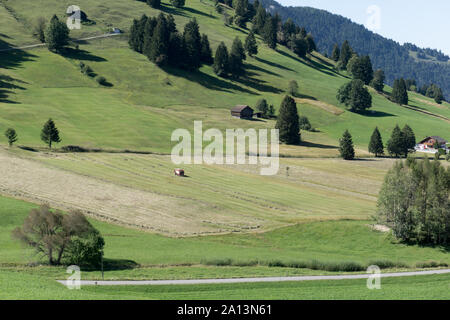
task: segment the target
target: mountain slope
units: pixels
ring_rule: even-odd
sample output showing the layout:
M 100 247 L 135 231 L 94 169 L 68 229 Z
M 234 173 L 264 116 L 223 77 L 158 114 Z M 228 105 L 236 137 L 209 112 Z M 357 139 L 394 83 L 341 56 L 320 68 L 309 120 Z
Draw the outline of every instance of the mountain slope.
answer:
M 335 43 L 342 44 L 346 39 L 359 54 L 370 55 L 374 68 L 385 70 L 388 84 L 392 84 L 395 79 L 401 77 L 416 80 L 420 86 L 427 84 L 434 83 L 442 88 L 447 99 L 450 98 L 450 58 L 435 50 L 422 49 L 410 44 L 401 45 L 395 41 L 385 38 L 346 18 L 326 11 L 308 7 L 284 7 L 272 0 L 261 0 L 260 2 L 271 12 L 278 12 L 283 19 L 291 18 L 296 23 L 304 27 L 313 34 L 315 41 L 320 52 L 325 52 L 330 55 Z M 418 53 L 422 59 L 417 58 Z
M 252 122 L 231 119 L 229 111 L 232 106 L 239 104 L 255 105 L 258 100 L 264 98 L 277 109 L 292 79 L 299 83 L 301 95 L 297 101 L 300 113 L 308 116 L 313 126 L 321 131 L 315 133 L 301 132 L 309 147 L 319 146 L 320 155 L 337 156 L 336 146 L 343 131 L 349 128 L 358 147 L 365 150 L 373 129 L 378 125 L 385 141 L 397 123 L 402 126 L 407 122 L 420 138 L 431 135 L 440 135 L 448 139 L 448 124 L 445 120 L 393 104 L 384 96 L 374 93 L 372 112 L 362 115 L 349 112 L 335 100 L 338 87 L 349 81 L 347 75 L 335 73 L 331 61 L 316 53 L 309 59 L 300 59 L 284 47 L 279 46 L 276 51 L 270 49 L 259 40 L 259 55 L 245 60 L 248 76 L 236 81 L 217 77 L 210 66 L 204 66 L 197 72 L 169 69 L 162 70 L 128 47 L 126 32 L 124 36 L 80 43 L 80 50 L 63 56 L 52 53 L 44 48 L 22 51 L 0 53 L 0 72 L 5 78 L 5 91 L 0 98 L 0 131 L 12 126 L 18 131 L 20 145 L 43 146 L 38 135 L 43 124 L 50 116 L 55 120 L 63 139 L 62 145 L 72 144 L 90 147 L 141 150 L 169 153 L 173 144 L 170 139 L 171 132 L 177 128 L 193 129 L 193 120 L 203 120 L 205 128 L 274 128 L 275 120 Z M 72 32 L 71 36 L 75 38 L 107 32 L 112 25 L 127 31 L 133 19 L 142 15 L 157 16 L 161 11 L 151 8 L 143 2 L 132 0 L 110 0 L 108 7 L 91 0 L 82 0 L 80 6 L 96 24 Z M 184 9 L 176 9 L 165 3 L 162 11 L 174 14 L 179 30 L 192 18 L 198 19 L 201 32 L 208 34 L 213 50 L 223 41 L 230 47 L 236 35 L 244 40 L 249 30 L 224 27 L 221 15 L 214 11 L 214 1 L 192 0 Z M 11 19 L 1 27 L 0 42 L 5 47 L 30 43 L 26 25 L 32 25 L 37 17 L 64 13 L 64 6 L 58 0 L 44 0 L 41 6 L 31 5 L 26 0 L 17 0 L 7 4 L 18 19 Z M 109 88 L 101 87 L 92 79 L 81 74 L 78 65 L 80 61 L 90 66 L 96 73 L 105 77 L 113 85 Z M 415 106 L 448 117 L 449 104 L 435 107 L 430 99 L 421 97 L 424 101 L 413 101 Z M 310 148 L 282 146 L 282 154 L 310 156 Z M 8 16 L 8 12 L 0 6 L 0 13 Z

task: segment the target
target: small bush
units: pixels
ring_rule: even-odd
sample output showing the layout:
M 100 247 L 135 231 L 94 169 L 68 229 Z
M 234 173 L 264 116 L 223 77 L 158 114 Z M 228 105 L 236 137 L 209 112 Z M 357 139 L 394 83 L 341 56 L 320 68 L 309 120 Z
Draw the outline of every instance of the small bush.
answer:
M 202 259 L 201 264 L 209 266 L 231 266 L 233 261 L 231 260 L 233 259 L 211 259 L 209 260 L 203 260 Z
M 107 84 L 106 78 L 102 76 L 98 76 L 96 79 L 97 83 L 103 86 L 106 86 Z
M 236 261 L 232 262 L 232 266 L 241 267 L 248 267 L 257 266 L 259 264 L 258 260 L 250 260 L 248 261 Z
M 448 264 L 444 262 L 428 261 L 426 262 L 422 262 L 416 263 L 416 268 L 431 268 L 444 267 L 448 267 Z
M 60 149 L 64 152 L 73 153 L 79 153 L 88 152 L 88 150 L 84 148 L 77 146 L 71 145 L 67 145 L 69 146 L 64 146 Z
M 405 268 L 409 267 L 409 266 L 402 262 L 395 262 L 388 260 L 373 260 L 375 261 L 370 261 L 368 265 L 373 265 L 377 266 L 381 269 L 398 268 Z

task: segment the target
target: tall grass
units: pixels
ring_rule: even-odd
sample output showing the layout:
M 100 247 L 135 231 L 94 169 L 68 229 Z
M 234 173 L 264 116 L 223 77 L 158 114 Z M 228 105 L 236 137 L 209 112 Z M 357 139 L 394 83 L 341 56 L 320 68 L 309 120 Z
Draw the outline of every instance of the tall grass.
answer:
M 251 260 L 247 261 L 241 260 L 235 260 L 227 258 L 228 259 L 205 259 L 201 261 L 201 264 L 209 266 L 237 266 L 241 267 L 254 266 L 263 266 L 270 267 L 289 268 L 304 269 L 319 270 L 333 272 L 355 272 L 367 270 L 368 266 L 375 265 L 381 269 L 402 268 L 407 268 L 411 267 L 402 262 L 397 262 L 386 260 L 380 260 L 372 261 L 367 264 L 362 264 L 358 262 L 350 261 L 321 261 L 317 260 L 295 261 L 267 260 Z M 437 267 L 444 266 L 444 263 L 429 262 L 429 263 L 416 264 L 416 268 Z

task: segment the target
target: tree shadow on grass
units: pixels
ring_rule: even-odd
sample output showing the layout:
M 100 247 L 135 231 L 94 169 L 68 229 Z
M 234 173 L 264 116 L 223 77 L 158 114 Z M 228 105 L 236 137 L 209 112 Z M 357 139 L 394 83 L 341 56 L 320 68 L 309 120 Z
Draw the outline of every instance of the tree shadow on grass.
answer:
M 177 77 L 181 77 L 193 82 L 197 83 L 208 89 L 213 90 L 231 93 L 233 93 L 233 91 L 237 91 L 245 93 L 255 95 L 259 95 L 254 92 L 241 87 L 232 83 L 213 76 L 207 74 L 200 71 L 189 71 L 167 66 L 161 68 L 169 74 Z
M 104 270 L 106 271 L 119 270 L 124 270 L 133 269 L 139 266 L 139 264 L 132 260 L 120 259 L 104 259 Z
M 7 69 L 12 69 L 20 67 L 23 62 L 34 61 L 33 58 L 36 58 L 36 56 L 25 51 L 19 49 L 15 49 L 10 51 L 0 51 L 0 68 Z M 6 49 L 12 49 L 13 47 L 8 43 L 0 39 L 0 50 Z
M 318 71 L 331 76 L 335 77 L 340 74 L 333 70 L 309 58 L 305 58 L 305 61 L 302 60 L 284 51 L 280 50 L 276 50 L 278 53 L 284 56 L 292 59 L 307 66 L 311 67 Z
M 0 102 L 7 103 L 16 104 L 20 103 L 15 101 L 8 99 L 9 96 L 15 92 L 11 90 L 25 90 L 25 88 L 21 86 L 16 84 L 17 83 L 26 83 L 26 82 L 16 79 L 13 78 L 9 76 L 3 75 L 0 74 Z
M 288 71 L 297 72 L 294 70 L 289 68 L 273 62 L 263 59 L 259 57 L 255 56 L 255 60 L 260 61 L 258 62 L 264 63 L 273 67 L 274 67 Z
M 396 115 L 389 113 L 388 113 L 381 111 L 371 110 L 367 110 L 365 111 L 357 113 L 359 114 L 368 117 L 380 118 L 381 117 L 396 117 Z
M 335 146 L 322 144 L 309 142 L 307 141 L 303 141 L 301 142 L 300 142 L 299 146 L 314 148 L 327 149 L 337 149 L 340 147 Z
M 214 16 L 203 12 L 190 7 L 184 7 L 183 10 L 188 12 L 192 14 L 193 15 L 199 15 L 210 18 L 215 19 L 217 18 Z
M 160 10 L 167 14 L 170 14 L 176 16 L 189 17 L 188 13 L 187 15 L 186 12 L 188 10 L 176 8 L 171 6 L 167 6 L 161 3 Z
M 68 58 L 83 61 L 88 61 L 103 62 L 107 61 L 107 60 L 101 57 L 94 55 L 87 51 L 86 50 L 69 48 L 65 48 L 65 49 L 61 51 L 61 55 L 66 58 Z
M 280 77 L 280 75 L 276 73 L 270 71 L 254 65 L 249 63 L 246 63 L 245 66 L 246 69 L 249 70 L 257 71 L 265 73 L 271 75 L 275 76 Z
M 318 99 L 312 96 L 306 95 L 307 94 L 297 93 L 295 96 L 295 98 L 303 99 L 307 99 L 311 100 L 318 101 Z
M 270 85 L 268 85 L 266 81 L 256 79 L 248 77 L 241 77 L 243 78 L 235 79 L 236 83 L 237 82 L 248 87 L 250 87 L 258 91 L 263 92 L 268 92 L 272 93 L 279 94 L 283 92 L 284 91 L 280 89 Z

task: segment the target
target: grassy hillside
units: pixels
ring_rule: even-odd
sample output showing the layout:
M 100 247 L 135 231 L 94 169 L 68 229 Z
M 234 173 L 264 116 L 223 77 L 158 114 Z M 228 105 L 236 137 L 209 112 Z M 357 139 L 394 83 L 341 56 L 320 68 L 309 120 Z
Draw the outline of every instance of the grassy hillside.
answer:
M 367 145 L 374 126 L 379 126 L 385 142 L 396 124 L 410 124 L 418 139 L 434 134 L 449 139 L 450 104 L 438 105 L 426 98 L 412 93 L 409 107 L 393 104 L 383 95 L 372 92 L 374 104 L 371 111 L 363 115 L 348 112 L 336 99 L 336 90 L 350 79 L 334 70 L 334 63 L 317 53 L 301 60 L 285 48 L 268 49 L 259 38 L 259 55 L 246 60 L 247 76 L 235 81 L 217 77 L 209 65 L 196 72 L 159 68 L 128 47 L 126 32 L 134 19 L 144 14 L 154 16 L 161 13 L 142 2 L 133 0 L 112 0 L 105 3 L 89 0 L 80 0 L 78 4 L 94 23 L 72 33 L 73 39 L 102 34 L 117 26 L 126 31 L 122 36 L 79 42 L 79 50 L 71 49 L 61 56 L 40 48 L 0 52 L 0 193 L 13 198 L 0 197 L 0 298 L 167 298 L 224 298 L 223 291 L 231 293 L 228 297 L 255 298 L 273 297 L 278 298 L 358 298 L 401 298 L 411 283 L 418 284 L 408 297 L 443 298 L 448 276 L 431 277 L 428 285 L 422 278 L 387 280 L 388 293 L 373 296 L 361 292 L 360 282 L 300 284 L 243 285 L 232 288 L 225 286 L 138 288 L 87 288 L 79 292 L 68 292 L 53 281 L 67 276 L 63 267 L 26 265 L 31 262 L 45 262 L 10 238 L 11 231 L 22 223 L 31 208 L 43 202 L 66 211 L 76 208 L 87 214 L 106 239 L 105 258 L 107 279 L 170 279 L 314 274 L 325 274 L 346 270 L 356 264 L 359 271 L 374 261 L 389 261 L 394 269 L 432 266 L 429 262 L 449 264 L 448 248 L 412 246 L 395 243 L 388 234 L 373 230 L 369 225 L 376 210 L 377 195 L 384 176 L 395 160 L 366 158 L 351 162 L 338 159 L 338 140 L 346 128 L 352 132 L 359 156 L 367 156 Z M 281 146 L 280 171 L 274 177 L 260 176 L 258 166 L 243 165 L 233 166 L 185 165 L 187 178 L 173 177 L 171 132 L 178 128 L 193 129 L 194 120 L 202 120 L 205 128 L 274 128 L 275 120 L 245 121 L 231 118 L 229 109 L 238 103 L 254 106 L 261 97 L 278 108 L 292 79 L 299 83 L 301 95 L 296 98 L 300 113 L 308 116 L 316 132 L 302 132 L 302 146 Z M 66 4 L 56 0 L 44 0 L 37 2 L 0 0 L 0 50 L 36 43 L 29 32 L 38 17 L 64 16 Z M 202 33 L 208 34 L 213 50 L 223 40 L 229 47 L 236 36 L 244 40 L 248 31 L 224 25 L 211 0 L 190 0 L 184 9 L 175 9 L 164 0 L 162 11 L 174 14 L 179 30 L 192 18 L 197 18 Z M 63 139 L 61 144 L 103 149 L 104 152 L 64 153 L 47 150 L 40 139 L 41 126 L 50 117 L 54 119 Z M 2 133 L 9 127 L 15 128 L 19 136 L 18 145 L 38 148 L 38 153 L 7 147 Z M 111 86 L 102 87 L 79 71 L 79 61 L 89 65 L 97 75 L 105 76 Z M 84 278 L 99 279 L 100 272 L 84 272 Z M 148 151 L 140 154 L 128 151 Z
M 431 135 L 440 135 L 447 138 L 449 122 L 420 112 L 395 105 L 382 96 L 374 93 L 374 105 L 371 113 L 360 115 L 345 111 L 340 114 L 336 110 L 344 110 L 344 106 L 338 105 L 335 97 L 337 89 L 349 79 L 333 71 L 331 62 L 317 54 L 306 60 L 299 59 L 282 46 L 273 52 L 260 42 L 260 52 L 257 57 L 246 59 L 248 77 L 235 81 L 217 78 L 208 65 L 194 73 L 171 69 L 163 71 L 138 54 L 128 48 L 126 36 L 110 39 L 94 40 L 80 44 L 80 52 L 72 50 L 65 57 L 51 53 L 44 48 L 10 53 L 0 53 L 0 72 L 9 78 L 5 83 L 10 86 L 0 101 L 0 128 L 13 127 L 18 131 L 21 144 L 39 146 L 39 130 L 47 118 L 53 117 L 62 133 L 63 144 L 76 144 L 91 147 L 148 150 L 170 152 L 170 132 L 177 127 L 192 128 L 193 120 L 204 119 L 209 127 L 274 127 L 274 121 L 248 123 L 230 119 L 229 107 L 239 104 L 255 105 L 258 99 L 264 98 L 278 107 L 291 79 L 298 81 L 302 98 L 298 100 L 300 113 L 307 115 L 320 133 L 304 135 L 311 142 L 326 142 L 330 145 L 335 145 L 342 132 L 348 128 L 359 146 L 365 149 L 373 128 L 378 125 L 385 140 L 397 122 L 401 125 L 408 123 L 415 131 L 418 138 Z M 132 0 L 108 2 L 108 6 L 87 0 L 80 2 L 80 6 L 96 24 L 72 32 L 74 38 L 107 32 L 112 25 L 127 30 L 133 19 L 143 14 L 157 15 L 160 11 L 152 9 L 144 3 Z M 30 43 L 29 28 L 39 16 L 48 16 L 57 12 L 61 17 L 65 6 L 58 1 L 47 0 L 40 4 L 17 0 L 13 2 L 2 2 L 9 10 L 0 5 L 0 13 L 9 18 L 0 35 L 4 47 Z M 220 16 L 213 10 L 212 1 L 189 1 L 187 8 L 175 10 L 165 3 L 163 11 L 174 14 L 179 28 L 191 18 L 197 18 L 202 32 L 207 33 L 214 50 L 220 41 L 225 41 L 229 46 L 236 35 L 243 40 L 248 31 L 224 26 Z M 82 75 L 77 67 L 80 60 L 86 63 L 98 74 L 106 77 L 113 87 L 101 89 L 94 80 Z M 435 113 L 448 117 L 450 106 L 444 103 L 440 108 L 428 105 L 429 98 L 411 101 L 418 108 L 432 108 Z M 53 8 L 53 12 L 43 8 Z
M 328 271 L 278 267 L 282 263 L 313 260 L 325 262 L 340 262 L 371 263 L 375 261 L 390 261 L 412 267 L 430 260 L 449 263 L 448 254 L 438 249 L 392 244 L 386 235 L 369 229 L 365 222 L 346 221 L 310 223 L 261 234 L 197 237 L 188 239 L 174 239 L 116 226 L 96 221 L 92 221 L 106 239 L 105 258 L 106 268 L 105 279 L 172 279 L 273 276 L 277 275 L 336 274 Z M 64 267 L 28 266 L 24 264 L 37 260 L 30 250 L 24 250 L 19 243 L 11 239 L 10 234 L 13 228 L 20 224 L 34 205 L 0 196 L 0 240 L 2 244 L 0 255 L 0 299 L 67 299 L 177 299 L 181 298 L 198 299 L 264 299 L 321 299 L 328 298 L 351 299 L 387 299 L 418 298 L 443 299 L 447 296 L 449 276 L 445 275 L 382 280 L 383 290 L 381 294 L 365 289 L 365 280 L 343 281 L 334 282 L 330 281 L 295 283 L 185 286 L 147 287 L 83 287 L 81 291 L 68 290 L 54 281 L 68 277 Z M 100 279 L 102 274 L 98 271 L 83 271 L 81 279 Z M 213 266 L 230 260 L 234 266 Z M 251 266 L 254 259 L 266 264 L 262 266 Z
M 273 262 L 273 268 L 278 266 L 275 262 L 285 263 L 316 260 L 323 262 L 353 262 L 365 265 L 375 261 L 387 261 L 413 268 L 427 261 L 450 263 L 448 253 L 442 248 L 431 248 L 398 244 L 392 242 L 388 235 L 372 230 L 365 221 L 316 222 L 306 223 L 269 232 L 254 234 L 236 234 L 183 238 L 171 238 L 91 220 L 105 238 L 105 259 L 112 261 L 132 261 L 142 267 L 195 265 L 193 266 L 225 264 L 229 258 L 232 266 L 253 266 L 252 261 Z M 31 250 L 24 250 L 18 242 L 11 239 L 11 231 L 22 223 L 24 219 L 35 205 L 8 198 L 0 197 L 1 237 L 4 250 L 0 253 L 0 260 L 3 266 L 22 266 L 36 259 Z M 167 278 L 179 278 L 178 270 L 174 269 L 172 273 L 161 270 Z M 55 268 L 54 277 L 63 276 L 64 268 Z M 133 271 L 122 272 L 122 277 L 133 277 Z M 119 269 L 109 271 L 112 276 L 120 276 Z M 145 277 L 145 269 L 141 271 L 137 270 L 137 276 Z M 148 273 L 152 277 L 161 278 L 162 275 L 152 274 L 151 269 Z M 99 277 L 98 271 L 87 277 Z M 188 270 L 184 277 L 191 277 Z M 203 271 L 211 275 L 212 271 Z M 284 272 L 277 268 L 276 272 Z

